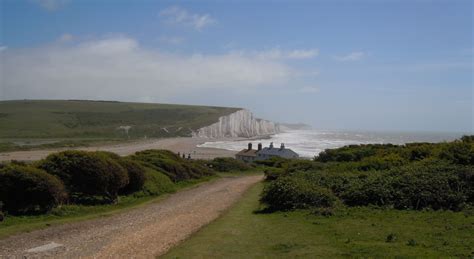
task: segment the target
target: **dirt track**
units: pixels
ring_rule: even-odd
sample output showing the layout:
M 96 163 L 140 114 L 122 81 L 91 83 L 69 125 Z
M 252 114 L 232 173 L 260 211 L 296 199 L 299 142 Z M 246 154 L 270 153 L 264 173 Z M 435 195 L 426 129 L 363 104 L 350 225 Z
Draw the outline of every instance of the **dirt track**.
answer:
M 215 219 L 241 197 L 244 192 L 251 186 L 262 179 L 262 176 L 244 176 L 240 177 L 227 177 L 174 194 L 162 201 L 108 217 L 81 222 L 55 226 L 42 230 L 16 235 L 0 241 L 0 257 L 30 258 L 35 257 L 75 258 L 79 257 L 112 258 L 153 258 L 158 255 L 162 255 L 170 248 L 186 238 L 203 226 Z
M 119 144 L 97 146 L 74 148 L 75 149 L 89 151 L 97 151 L 97 150 L 113 152 L 123 156 L 132 154 L 138 151 L 149 149 L 165 149 L 170 150 L 176 153 L 181 152 L 179 153 L 191 154 L 192 158 L 201 159 L 211 159 L 217 157 L 233 157 L 236 152 L 222 149 L 196 147 L 198 145 L 211 140 L 207 139 L 186 137 L 180 137 L 176 138 L 152 139 Z M 52 153 L 69 149 L 67 148 L 56 148 L 54 149 L 48 149 L 24 151 L 16 151 L 0 153 L 0 161 L 18 160 L 23 161 L 33 161 L 42 159 Z M 216 139 L 211 141 L 218 141 Z

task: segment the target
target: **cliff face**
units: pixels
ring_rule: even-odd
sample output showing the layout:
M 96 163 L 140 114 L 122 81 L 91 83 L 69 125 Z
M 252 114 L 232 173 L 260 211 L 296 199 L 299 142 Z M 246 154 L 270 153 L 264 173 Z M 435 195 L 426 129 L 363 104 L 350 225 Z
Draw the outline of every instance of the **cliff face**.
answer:
M 199 129 L 193 133 L 193 137 L 215 138 L 232 137 L 253 137 L 257 136 L 274 134 L 279 132 L 279 127 L 276 123 L 269 121 L 256 118 L 253 115 L 250 111 L 244 109 L 225 116 L 220 117 L 218 122 L 208 126 Z

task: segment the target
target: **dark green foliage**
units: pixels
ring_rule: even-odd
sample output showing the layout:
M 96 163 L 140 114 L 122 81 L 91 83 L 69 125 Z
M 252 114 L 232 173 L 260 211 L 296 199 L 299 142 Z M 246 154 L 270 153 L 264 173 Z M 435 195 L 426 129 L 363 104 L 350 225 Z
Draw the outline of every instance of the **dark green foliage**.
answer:
M 124 168 L 115 161 L 105 154 L 81 151 L 66 151 L 57 153 L 50 155 L 39 163 L 38 167 L 46 171 L 51 174 L 58 176 L 64 183 L 71 197 L 74 202 L 84 202 L 85 200 L 94 199 L 95 196 L 105 197 L 108 202 L 113 202 L 117 200 L 119 190 L 127 185 L 129 181 L 128 175 Z
M 376 155 L 377 153 L 387 151 L 391 149 L 396 148 L 396 146 L 391 144 L 383 144 L 385 145 L 377 144 L 371 144 L 367 145 L 351 145 L 336 149 L 328 149 L 320 153 L 318 157 L 315 158 L 316 161 L 325 162 L 351 162 L 360 161 L 364 158 Z
M 408 246 L 416 246 L 417 244 L 416 240 L 412 239 L 410 239 L 407 243 Z
M 271 158 L 263 160 L 259 160 L 255 161 L 255 164 L 260 165 L 279 168 L 283 167 L 289 160 L 284 158 L 278 157 L 271 157 Z
M 134 160 L 138 161 L 144 165 L 158 171 L 160 171 L 167 175 L 173 182 L 177 182 L 186 180 L 191 179 L 196 179 L 214 174 L 214 172 L 203 163 L 199 161 L 183 159 L 178 156 L 170 151 L 166 150 L 147 150 L 145 151 L 138 152 L 134 155 L 130 157 Z
M 130 159 L 122 158 L 117 161 L 126 171 L 128 175 L 129 181 L 127 185 L 120 190 L 121 195 L 122 194 L 128 194 L 141 190 L 143 187 L 146 179 L 145 172 L 145 167 L 144 167 L 138 163 Z
M 38 169 L 26 166 L 14 165 L 9 165 L 0 170 L 0 199 L 3 204 L 3 210 L 11 214 L 17 214 L 40 213 L 48 211 L 60 204 L 65 200 L 66 194 L 64 186 L 58 178 Z
M 129 179 L 128 184 L 119 190 L 120 194 L 129 194 L 141 190 L 144 184 L 145 180 L 145 167 L 136 162 L 129 158 L 124 158 L 114 153 L 105 151 L 97 151 L 94 153 L 106 156 L 114 160 L 127 171 L 128 179 Z
M 2 210 L 3 206 L 3 202 L 1 200 L 0 203 L 0 221 L 1 223 L 4 219 L 4 215 Z
M 268 181 L 272 181 L 278 179 L 279 176 L 283 175 L 285 171 L 281 168 L 267 168 L 264 170 L 265 180 Z
M 287 197 L 289 192 L 288 186 L 284 185 L 279 181 L 288 181 L 289 186 L 295 187 L 297 183 L 306 183 L 299 188 L 305 189 L 309 186 L 315 186 L 327 189 L 347 206 L 380 206 L 398 209 L 411 209 L 415 210 L 428 209 L 440 209 L 458 211 L 470 206 L 474 206 L 474 168 L 472 163 L 474 146 L 473 137 L 466 136 L 461 140 L 445 143 L 432 144 L 428 143 L 416 143 L 399 146 L 393 145 L 373 145 L 347 146 L 339 149 L 327 150 L 313 161 L 288 160 L 273 167 L 265 169 L 267 180 L 273 180 L 268 184 L 277 194 L 272 194 L 273 197 Z M 286 198 L 282 201 L 294 202 L 293 206 L 298 207 L 299 201 Z M 283 206 L 288 209 L 292 206 L 287 204 Z
M 252 169 L 252 167 L 248 164 L 242 161 L 232 158 L 227 157 L 225 158 L 214 158 L 210 164 L 214 170 L 221 172 L 240 171 L 244 171 Z
M 396 234 L 392 233 L 391 233 L 388 235 L 387 236 L 385 241 L 388 243 L 391 243 L 397 241 L 398 238 Z
M 318 186 L 301 178 L 284 176 L 270 182 L 266 185 L 262 194 L 261 200 L 264 204 L 268 205 L 271 210 L 287 210 L 300 209 L 314 207 L 331 207 L 337 199 L 331 191 L 326 188 Z
M 457 141 L 444 145 L 439 156 L 440 158 L 456 164 L 469 165 L 474 165 L 474 143 L 472 142 Z

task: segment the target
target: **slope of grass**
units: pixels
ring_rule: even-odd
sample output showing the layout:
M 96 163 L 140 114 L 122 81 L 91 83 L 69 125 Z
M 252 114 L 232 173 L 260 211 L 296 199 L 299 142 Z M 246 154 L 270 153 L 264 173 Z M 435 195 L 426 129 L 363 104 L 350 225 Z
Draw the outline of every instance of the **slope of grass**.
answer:
M 189 136 L 191 131 L 218 121 L 219 117 L 239 110 L 234 108 L 196 106 L 165 104 L 133 103 L 102 101 L 58 100 L 19 100 L 17 101 L 0 101 L 0 139 L 35 139 L 40 138 L 69 139 L 126 139 L 131 138 Z M 128 136 L 123 129 L 118 128 L 122 126 L 131 126 Z
M 164 258 L 286 258 L 303 257 L 307 258 L 362 257 L 384 258 L 389 257 L 468 257 L 474 255 L 474 215 L 444 211 L 411 211 L 385 210 L 370 208 L 352 208 L 343 210 L 330 217 L 313 215 L 306 211 L 299 211 L 287 213 L 282 212 L 267 214 L 254 213 L 261 207 L 258 201 L 263 185 L 259 184 L 248 191 L 241 201 L 224 216 L 204 228 L 182 244 L 170 251 Z

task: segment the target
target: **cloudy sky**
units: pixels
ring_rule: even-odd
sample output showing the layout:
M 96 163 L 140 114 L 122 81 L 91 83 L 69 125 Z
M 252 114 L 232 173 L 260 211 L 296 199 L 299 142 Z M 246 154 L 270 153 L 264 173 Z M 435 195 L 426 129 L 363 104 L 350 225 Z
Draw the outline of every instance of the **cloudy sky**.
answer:
M 217 105 L 249 108 L 261 117 L 281 122 L 303 122 L 322 129 L 451 131 L 468 132 L 474 130 L 473 101 L 473 5 L 471 0 L 407 1 L 400 0 L 322 1 L 199 1 L 95 0 L 0 0 L 0 99 L 89 99 Z

